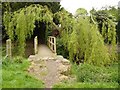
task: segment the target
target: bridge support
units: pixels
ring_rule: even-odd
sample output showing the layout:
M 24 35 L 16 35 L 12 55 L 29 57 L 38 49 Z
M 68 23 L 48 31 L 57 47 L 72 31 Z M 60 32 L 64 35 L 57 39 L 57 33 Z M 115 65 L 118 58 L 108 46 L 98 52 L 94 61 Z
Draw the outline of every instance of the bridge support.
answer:
M 37 54 L 38 52 L 38 40 L 37 35 L 34 39 L 34 53 Z
M 56 38 L 52 36 L 48 36 L 48 46 L 52 51 L 53 52 L 54 52 L 56 56 Z

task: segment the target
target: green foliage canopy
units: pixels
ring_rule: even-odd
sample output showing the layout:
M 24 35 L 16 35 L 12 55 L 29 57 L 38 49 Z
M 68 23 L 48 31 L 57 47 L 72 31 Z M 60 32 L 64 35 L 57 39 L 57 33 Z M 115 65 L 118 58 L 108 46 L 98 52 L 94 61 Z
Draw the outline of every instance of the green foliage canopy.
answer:
M 3 17 L 5 28 L 9 37 L 10 38 L 14 41 L 15 38 L 17 38 L 19 49 L 20 55 L 22 55 L 24 53 L 25 41 L 28 36 L 31 36 L 35 27 L 34 23 L 36 22 L 34 21 L 41 21 L 46 22 L 47 26 L 47 30 L 49 26 L 50 27 L 55 26 L 54 22 L 53 21 L 53 17 L 54 17 L 59 20 L 59 24 L 61 24 L 60 33 L 61 33 L 60 37 L 62 41 L 63 45 L 67 50 L 69 53 L 69 59 L 72 60 L 76 62 L 81 62 L 88 63 L 100 66 L 101 65 L 107 65 L 116 60 L 116 33 L 115 24 L 112 19 L 108 18 L 106 13 L 102 12 L 96 13 L 94 10 L 91 17 L 86 15 L 83 17 L 84 16 L 80 16 L 76 18 L 66 11 L 67 10 L 62 9 L 58 12 L 53 15 L 48 9 L 45 5 L 44 7 L 42 6 L 37 4 L 33 4 L 25 8 L 23 8 L 19 10 L 12 13 L 10 12 L 5 12 Z M 110 46 L 111 48 L 107 47 Z M 95 20 L 94 22 L 92 21 Z M 105 41 L 106 39 L 106 43 Z
M 69 52 L 69 59 L 76 62 L 80 62 L 89 63 L 95 65 L 101 66 L 102 65 L 108 65 L 115 60 L 116 60 L 116 34 L 115 23 L 107 17 L 105 21 L 102 22 L 104 22 L 101 29 L 101 33 L 100 30 L 99 25 L 96 20 L 94 24 L 89 16 L 80 16 L 76 18 L 75 17 L 71 17 L 69 13 L 63 10 L 59 12 L 57 14 L 60 19 L 61 29 L 61 38 L 64 45 L 68 50 Z M 104 41 L 107 37 L 108 40 L 107 43 Z M 110 44 L 111 48 L 108 47 Z M 104 25 L 107 24 L 107 26 Z M 110 42 L 112 43 L 109 43 Z
M 3 19 L 3 23 L 5 27 L 5 31 L 6 29 L 8 36 L 9 34 L 9 38 L 13 41 L 17 40 L 18 44 L 19 52 L 20 55 L 23 55 L 24 53 L 25 42 L 26 38 L 30 37 L 33 33 L 34 27 L 35 29 L 35 23 L 34 25 L 35 21 L 47 22 L 45 23 L 48 25 L 47 29 L 50 26 L 52 26 L 54 22 L 53 21 L 53 16 L 52 12 L 50 12 L 48 8 L 46 7 L 48 6 L 42 6 L 38 4 L 33 4 L 25 8 L 22 8 L 12 13 L 13 12 L 8 12 L 7 10 L 4 14 Z
M 75 14 L 76 18 L 78 16 L 85 16 L 89 13 L 86 12 L 88 11 L 83 8 L 78 8 L 80 9 L 77 9 Z

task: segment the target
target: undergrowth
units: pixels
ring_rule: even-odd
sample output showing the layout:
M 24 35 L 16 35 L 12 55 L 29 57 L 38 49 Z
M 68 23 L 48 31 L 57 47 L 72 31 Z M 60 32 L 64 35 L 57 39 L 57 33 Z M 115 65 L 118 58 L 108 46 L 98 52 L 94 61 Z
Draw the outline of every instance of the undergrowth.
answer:
M 59 83 L 53 86 L 55 87 L 52 88 L 118 88 L 119 83 L 118 72 L 118 63 L 115 63 L 109 66 L 103 67 L 105 66 L 101 67 L 88 64 L 82 64 L 78 65 L 74 64 L 72 65 L 71 70 L 70 72 L 71 76 L 76 76 L 76 79 L 78 79 L 74 82 L 69 82 L 69 80 L 65 82 Z

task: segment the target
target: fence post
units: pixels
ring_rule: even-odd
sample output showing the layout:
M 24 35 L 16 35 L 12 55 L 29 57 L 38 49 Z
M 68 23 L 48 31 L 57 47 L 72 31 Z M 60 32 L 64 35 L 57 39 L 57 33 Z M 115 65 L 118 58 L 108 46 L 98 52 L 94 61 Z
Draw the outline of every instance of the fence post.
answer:
M 38 52 L 38 40 L 37 35 L 34 39 L 34 51 L 36 55 Z
M 7 39 L 9 40 L 6 40 L 6 55 L 10 60 L 12 55 L 11 50 L 11 39 Z

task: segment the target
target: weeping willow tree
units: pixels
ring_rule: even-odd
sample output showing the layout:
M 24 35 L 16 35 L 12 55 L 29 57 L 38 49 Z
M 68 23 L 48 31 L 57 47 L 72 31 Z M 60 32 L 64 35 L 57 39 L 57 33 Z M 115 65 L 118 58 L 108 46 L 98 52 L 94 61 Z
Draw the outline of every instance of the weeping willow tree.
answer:
M 100 66 L 101 65 L 108 65 L 112 62 L 116 60 L 116 50 L 115 52 L 116 44 L 116 31 L 114 22 L 112 22 L 108 17 L 106 21 L 102 23 L 102 34 L 99 30 L 98 24 L 91 17 L 87 16 L 80 16 L 76 18 L 75 17 L 71 17 L 69 13 L 64 10 L 63 10 L 55 14 L 58 15 L 61 25 L 61 38 L 64 45 L 68 50 L 69 52 L 69 59 L 78 63 L 82 62 L 84 63 L 88 63 Z M 109 50 L 108 46 L 110 43 L 111 47 Z M 107 37 L 107 43 L 104 41 Z M 105 22 L 108 25 L 106 26 L 105 27 Z
M 18 49 L 19 55 L 23 55 L 25 50 L 25 40 L 33 34 L 33 31 L 35 27 L 35 21 L 45 22 L 46 23 L 46 27 L 48 27 L 45 29 L 52 28 L 53 25 L 55 25 L 53 22 L 53 16 L 52 12 L 50 12 L 48 8 L 46 7 L 48 6 L 42 6 L 38 4 L 33 4 L 27 7 L 23 8 L 22 8 L 17 11 L 13 12 L 14 13 L 7 11 L 5 12 L 3 18 L 3 23 L 5 27 L 5 29 L 9 37 L 12 41 L 16 41 L 17 40 L 18 45 Z
M 62 10 L 54 14 L 55 18 L 56 16 L 58 20 L 59 18 L 59 22 L 61 25 L 60 31 L 61 35 L 60 36 L 63 44 L 66 49 L 68 50 L 69 54 L 69 59 L 71 60 L 79 63 L 80 62 L 88 63 L 100 66 L 101 65 L 107 65 L 116 60 L 116 50 L 115 52 L 116 46 L 116 31 L 114 22 L 110 19 L 109 18 L 103 19 L 102 23 L 101 24 L 101 28 L 99 27 L 99 23 L 91 17 L 83 15 L 85 16 L 78 15 L 78 17 L 74 17 L 66 11 L 63 8 Z M 55 24 L 53 22 L 53 15 L 48 9 L 45 5 L 43 8 L 43 6 L 35 4 L 34 4 L 25 8 L 21 8 L 21 9 L 12 13 L 10 12 L 5 12 L 3 18 L 4 23 L 6 31 L 9 36 L 9 38 L 13 40 L 13 41 L 17 40 L 19 48 L 18 51 L 21 54 L 19 55 L 23 55 L 24 53 L 25 42 L 26 38 L 31 36 L 35 27 L 35 21 L 37 21 L 46 22 L 47 26 L 47 28 L 45 29 L 52 28 L 53 24 L 55 27 Z M 112 48 L 108 48 L 108 45 L 112 46 L 110 47 Z

